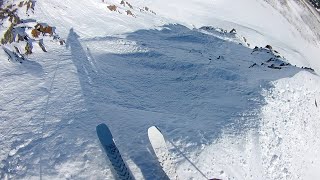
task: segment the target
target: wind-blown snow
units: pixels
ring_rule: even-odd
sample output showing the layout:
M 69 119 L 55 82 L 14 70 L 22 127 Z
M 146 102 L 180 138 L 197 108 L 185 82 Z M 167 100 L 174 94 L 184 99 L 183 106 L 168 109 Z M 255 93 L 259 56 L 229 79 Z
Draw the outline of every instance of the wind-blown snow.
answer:
M 118 1 L 79 1 L 42 0 L 36 2 L 35 13 L 29 17 L 55 26 L 58 34 L 67 41 L 64 47 L 46 40 L 47 53 L 37 51 L 21 64 L 8 61 L 5 53 L 0 50 L 0 86 L 0 118 L 2 122 L 0 129 L 0 179 L 90 179 L 114 179 L 112 168 L 96 137 L 95 126 L 102 122 L 109 125 L 118 147 L 137 179 L 158 179 L 163 173 L 157 162 L 147 137 L 147 128 L 153 125 L 159 126 L 167 139 L 171 142 L 170 151 L 176 163 L 179 176 L 185 179 L 219 178 L 226 179 L 314 179 L 319 178 L 319 127 L 319 76 L 286 63 L 309 66 L 318 70 L 318 42 L 313 30 L 299 31 L 301 19 L 290 22 L 301 13 L 285 11 L 289 17 L 273 8 L 278 6 L 261 1 L 246 0 L 236 1 L 147 1 L 130 2 L 133 6 L 133 17 L 124 13 L 128 6 L 122 7 Z M 265 47 L 268 43 L 287 58 L 283 59 L 276 53 L 266 48 L 251 49 L 256 45 Z M 222 32 L 209 26 L 214 26 L 230 30 L 236 27 L 238 34 Z M 117 4 L 120 12 L 112 12 L 106 7 L 111 4 Z M 146 6 L 156 13 L 139 10 Z
M 318 169 L 319 165 L 319 141 L 315 139 L 319 137 L 320 122 L 316 120 L 319 115 L 319 110 L 317 106 L 320 91 L 319 87 L 315 88 L 314 85 L 319 83 L 319 77 L 305 72 L 301 72 L 290 78 L 286 78 L 278 80 L 273 83 L 274 87 L 263 92 L 266 101 L 266 105 L 262 107 L 259 117 L 261 123 L 258 129 L 249 131 L 243 134 L 235 136 L 229 134 L 225 134 L 222 139 L 208 146 L 202 147 L 202 150 L 196 152 L 191 156 L 208 177 L 212 177 L 218 174 L 220 178 L 225 179 L 317 179 L 319 176 Z M 185 178 L 192 176 L 194 172 L 197 172 L 187 161 L 179 167 L 180 172 L 185 175 Z M 185 172 L 188 168 L 194 170 L 187 174 Z M 302 84 L 296 82 L 308 82 Z M 201 177 L 199 172 L 197 176 Z

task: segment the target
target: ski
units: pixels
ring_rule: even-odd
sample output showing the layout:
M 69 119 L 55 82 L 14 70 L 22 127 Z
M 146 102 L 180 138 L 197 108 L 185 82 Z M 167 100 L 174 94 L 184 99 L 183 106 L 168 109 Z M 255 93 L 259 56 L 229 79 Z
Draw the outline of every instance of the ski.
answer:
M 176 171 L 175 165 L 174 165 L 168 149 L 163 135 L 159 129 L 155 126 L 153 126 L 148 129 L 148 136 L 153 149 L 162 168 L 170 180 L 175 180 L 179 179 L 177 174 Z
M 120 180 L 134 180 L 134 178 L 131 172 L 124 161 L 123 160 L 119 151 L 113 139 L 111 132 L 106 124 L 100 124 L 96 127 L 96 131 L 99 139 L 110 161 Z

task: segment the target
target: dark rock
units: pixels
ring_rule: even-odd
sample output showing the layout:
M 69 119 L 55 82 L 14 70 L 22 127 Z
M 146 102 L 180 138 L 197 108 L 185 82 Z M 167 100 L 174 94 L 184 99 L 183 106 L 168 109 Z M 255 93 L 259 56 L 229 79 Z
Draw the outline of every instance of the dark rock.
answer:
M 269 67 L 268 65 L 268 68 L 275 69 L 281 69 L 281 67 L 277 67 L 273 64 L 272 63 Z
M 253 64 L 250 66 L 248 67 L 251 68 L 257 65 L 255 62 L 254 64 Z
M 266 45 L 265 49 L 266 48 L 270 50 L 272 50 L 273 49 L 271 45 Z

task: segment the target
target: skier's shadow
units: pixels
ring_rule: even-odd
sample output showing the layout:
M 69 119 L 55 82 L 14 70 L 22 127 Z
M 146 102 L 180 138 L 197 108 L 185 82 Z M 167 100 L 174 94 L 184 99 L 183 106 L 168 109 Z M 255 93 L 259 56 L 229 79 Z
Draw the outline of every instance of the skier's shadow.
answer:
M 95 63 L 97 63 L 89 48 L 84 49 L 79 40 L 80 36 L 71 28 L 66 42 L 66 46 L 71 52 L 73 62 L 76 67 L 82 91 L 83 96 L 85 99 L 86 108 L 91 115 L 79 115 L 78 120 L 82 127 L 92 127 L 92 129 L 83 129 L 87 138 L 93 138 L 93 141 L 98 143 L 95 131 L 95 126 L 102 122 L 108 124 L 114 135 L 114 138 L 125 161 L 130 157 L 132 161 L 129 162 L 129 166 L 134 166 L 139 169 L 144 177 L 144 179 L 169 179 L 164 172 L 156 160 L 156 157 L 151 155 L 149 152 L 150 147 L 141 151 L 138 150 L 139 156 L 137 161 L 136 153 L 133 154 L 127 149 L 132 148 L 132 143 L 127 143 L 133 140 L 129 138 L 125 140 L 118 137 L 124 137 L 124 135 L 121 131 L 121 124 L 119 121 L 120 128 L 115 120 L 118 119 L 110 117 L 109 112 L 105 110 L 101 110 L 100 108 L 112 103 L 107 97 L 104 90 L 104 88 L 109 85 L 104 83 L 111 77 L 107 77 L 102 71 L 106 71 L 108 69 L 104 69 Z M 136 137 L 135 143 L 139 144 L 136 141 L 148 141 L 146 132 L 143 137 Z M 152 161 L 151 167 L 149 163 L 147 165 L 142 161 L 147 161 Z M 111 169 L 115 180 L 117 176 L 113 169 Z M 101 155 L 109 162 L 109 161 L 105 154 Z M 151 178 L 151 177 L 150 173 L 157 175 Z M 98 144 L 97 144 L 101 149 L 103 153 L 103 148 Z M 69 118 L 77 118 L 73 115 Z M 146 131 L 148 126 L 144 126 Z M 129 134 L 134 136 L 134 134 Z

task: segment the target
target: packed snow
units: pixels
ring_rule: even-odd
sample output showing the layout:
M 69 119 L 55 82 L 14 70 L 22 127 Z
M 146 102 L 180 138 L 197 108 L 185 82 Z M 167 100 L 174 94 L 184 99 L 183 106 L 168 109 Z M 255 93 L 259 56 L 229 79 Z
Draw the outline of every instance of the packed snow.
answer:
M 116 144 L 136 179 L 161 179 L 164 174 L 153 151 L 147 135 L 148 127 L 157 125 L 164 134 L 179 177 L 183 179 L 208 179 L 212 178 L 229 179 L 319 179 L 320 156 L 319 111 L 320 101 L 319 54 L 319 16 L 312 10 L 304 11 L 311 7 L 303 1 L 291 1 L 281 5 L 277 1 L 249 0 L 184 1 L 142 0 L 122 4 L 119 0 L 94 0 L 80 1 L 42 0 L 35 2 L 34 12 L 19 9 L 20 18 L 29 20 L 23 25 L 33 27 L 35 22 L 46 23 L 55 27 L 54 38 L 44 34 L 31 42 L 44 42 L 46 53 L 39 44 L 34 46 L 33 53 L 22 59 L 22 54 L 14 53 L 14 46 L 24 50 L 25 42 L 1 45 L 0 52 L 0 105 L 0 117 L 2 124 L 0 128 L 0 179 L 117 179 L 94 130 L 99 123 L 106 123 L 112 132 Z M 4 34 L 9 22 L 5 21 L 1 26 L 0 33 Z M 19 2 L 23 0 L 3 2 Z

